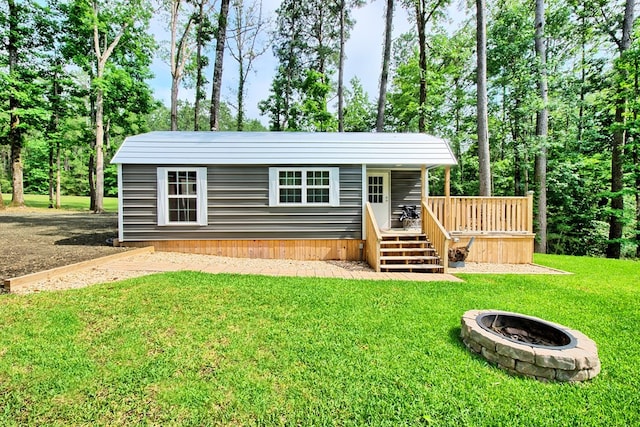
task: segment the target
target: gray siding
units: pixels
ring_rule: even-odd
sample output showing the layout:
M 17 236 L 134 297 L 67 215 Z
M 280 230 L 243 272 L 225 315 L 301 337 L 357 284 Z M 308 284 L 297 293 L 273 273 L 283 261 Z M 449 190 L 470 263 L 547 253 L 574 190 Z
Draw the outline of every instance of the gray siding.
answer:
M 360 239 L 362 226 L 361 185 L 361 165 L 340 166 L 340 207 L 269 207 L 269 166 L 209 166 L 207 174 L 208 186 L 208 223 L 207 227 L 187 226 L 157 226 L 157 174 L 155 165 L 122 165 L 123 235 L 125 241 L 163 240 L 268 239 Z
M 401 228 L 402 226 L 399 220 L 401 213 L 400 205 L 419 205 L 421 196 L 421 171 L 391 171 L 391 228 Z

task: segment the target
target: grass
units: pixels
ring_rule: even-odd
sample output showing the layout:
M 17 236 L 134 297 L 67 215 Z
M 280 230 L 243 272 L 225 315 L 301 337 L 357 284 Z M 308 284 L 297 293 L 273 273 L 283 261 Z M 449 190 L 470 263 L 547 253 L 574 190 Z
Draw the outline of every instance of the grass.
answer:
M 89 211 L 90 205 L 90 201 L 89 197 L 83 196 L 61 196 L 61 210 L 84 211 Z M 47 209 L 49 206 L 49 195 L 41 195 L 25 194 L 25 203 L 27 207 L 34 208 L 40 208 Z M 105 197 L 103 202 L 104 208 L 106 212 L 117 212 L 117 197 Z M 3 194 L 3 199 L 7 207 L 11 200 L 11 194 Z
M 636 262 L 540 255 L 536 262 L 576 273 L 569 276 L 466 275 L 464 283 L 422 283 L 220 275 L 189 272 L 161 274 L 77 290 L 21 296 L 0 296 L 0 425 L 299 425 L 618 426 L 640 425 L 640 346 L 637 333 L 640 322 L 640 265 Z M 461 313 L 473 308 L 510 310 L 537 316 L 583 331 L 598 343 L 603 368 L 601 374 L 590 382 L 579 384 L 544 383 L 508 375 L 465 349 L 458 338 Z

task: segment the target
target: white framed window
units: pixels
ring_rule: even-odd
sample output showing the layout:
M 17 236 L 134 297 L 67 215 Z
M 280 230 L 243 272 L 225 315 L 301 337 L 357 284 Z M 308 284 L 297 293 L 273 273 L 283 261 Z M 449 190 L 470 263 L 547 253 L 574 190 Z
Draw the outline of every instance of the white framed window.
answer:
M 270 187 L 269 202 L 270 206 L 294 206 L 298 205 L 305 206 L 339 206 L 340 201 L 339 192 L 339 168 L 323 168 L 271 167 L 269 171 Z
M 158 167 L 157 172 L 158 189 L 157 193 L 158 203 L 158 225 L 162 226 L 169 225 L 196 225 L 203 226 L 207 225 L 207 169 L 203 167 Z

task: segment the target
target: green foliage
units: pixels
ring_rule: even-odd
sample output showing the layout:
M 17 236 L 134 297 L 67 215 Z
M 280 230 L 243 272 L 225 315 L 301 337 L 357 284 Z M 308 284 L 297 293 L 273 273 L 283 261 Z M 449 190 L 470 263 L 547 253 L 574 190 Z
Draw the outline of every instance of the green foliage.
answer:
M 351 88 L 345 89 L 344 127 L 345 132 L 368 132 L 375 128 L 376 114 L 376 106 L 369 99 L 368 95 L 363 88 L 360 80 L 356 76 L 350 82 Z
M 408 425 L 473 426 L 519 425 L 536 426 L 581 425 L 638 425 L 640 414 L 635 410 L 640 352 L 635 325 L 640 319 L 638 311 L 638 262 L 552 256 L 536 257 L 536 262 L 575 273 L 571 275 L 466 275 L 463 283 L 372 281 L 206 274 L 191 272 L 161 274 L 77 290 L 2 297 L 0 343 L 4 355 L 0 360 L 0 423 L 11 425 L 89 424 L 110 425 L 151 424 L 326 425 Z M 582 331 L 597 343 L 603 371 L 593 380 L 579 385 L 548 383 L 512 376 L 467 350 L 460 340 L 460 316 L 467 310 L 487 307 L 514 311 L 536 316 Z

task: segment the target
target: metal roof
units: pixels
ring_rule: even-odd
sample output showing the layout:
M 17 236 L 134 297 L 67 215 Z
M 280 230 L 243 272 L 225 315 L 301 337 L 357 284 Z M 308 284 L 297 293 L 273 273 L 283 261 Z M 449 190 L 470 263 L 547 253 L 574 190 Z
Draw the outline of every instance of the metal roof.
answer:
M 319 133 L 297 132 L 153 132 L 127 137 L 111 162 L 118 164 L 211 165 L 261 165 L 276 164 L 280 165 L 357 164 L 407 166 L 431 166 L 456 164 L 456 160 L 447 141 L 430 135 L 415 133 Z

